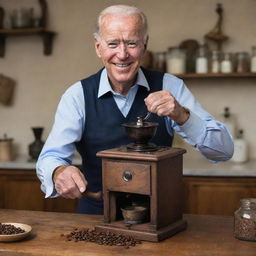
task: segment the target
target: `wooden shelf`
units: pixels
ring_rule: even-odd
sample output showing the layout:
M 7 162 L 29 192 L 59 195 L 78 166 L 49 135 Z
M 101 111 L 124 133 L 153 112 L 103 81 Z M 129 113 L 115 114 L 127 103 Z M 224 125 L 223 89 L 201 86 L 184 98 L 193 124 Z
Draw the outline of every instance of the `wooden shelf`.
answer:
M 9 29 L 0 29 L 0 35 L 10 36 L 11 35 L 25 35 L 36 34 L 40 33 L 44 31 L 46 31 L 43 27 L 39 27 L 37 28 L 25 28 Z
M 53 38 L 56 33 L 45 29 L 42 27 L 38 27 L 40 28 L 30 28 L 10 29 L 0 29 L 0 57 L 4 57 L 5 53 L 5 48 L 6 38 L 10 36 L 20 36 L 37 35 L 41 36 L 43 41 L 44 49 L 44 54 L 47 55 L 51 55 L 52 51 L 52 48 Z
M 256 73 L 247 72 L 245 73 L 216 73 L 198 74 L 192 73 L 182 74 L 178 74 L 174 75 L 182 79 L 193 79 L 210 78 L 256 78 Z

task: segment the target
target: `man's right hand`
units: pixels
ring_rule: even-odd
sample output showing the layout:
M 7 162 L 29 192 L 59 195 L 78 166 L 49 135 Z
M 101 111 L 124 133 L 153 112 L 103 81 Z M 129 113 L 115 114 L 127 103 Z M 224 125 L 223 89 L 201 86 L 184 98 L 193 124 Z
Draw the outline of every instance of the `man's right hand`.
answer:
M 83 192 L 86 190 L 87 182 L 84 176 L 80 170 L 77 167 L 73 166 L 60 166 L 55 169 L 53 176 L 53 180 L 55 185 L 55 188 L 59 195 L 60 195 L 65 198 L 70 199 L 79 198 L 81 197 Z

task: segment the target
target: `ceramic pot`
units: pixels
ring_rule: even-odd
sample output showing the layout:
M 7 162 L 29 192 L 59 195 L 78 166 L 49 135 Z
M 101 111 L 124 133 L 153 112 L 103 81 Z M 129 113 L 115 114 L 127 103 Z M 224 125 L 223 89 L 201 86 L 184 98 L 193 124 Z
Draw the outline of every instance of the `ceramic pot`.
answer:
M 30 145 L 29 143 L 29 154 L 32 160 L 37 160 L 43 147 L 44 143 L 41 139 L 44 127 L 33 127 L 30 129 L 32 129 L 35 139 Z

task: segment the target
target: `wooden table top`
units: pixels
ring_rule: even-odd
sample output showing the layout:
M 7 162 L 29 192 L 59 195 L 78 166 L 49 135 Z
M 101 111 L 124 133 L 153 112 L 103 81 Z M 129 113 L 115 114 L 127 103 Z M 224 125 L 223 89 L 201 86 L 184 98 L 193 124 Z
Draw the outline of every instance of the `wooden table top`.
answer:
M 83 242 L 65 241 L 61 234 L 68 234 L 74 227 L 85 227 L 92 228 L 97 224 L 102 223 L 103 216 L 97 215 L 88 215 L 64 213 L 45 212 L 35 211 L 24 211 L 0 209 L 0 222 L 15 222 L 24 223 L 32 226 L 32 232 L 30 236 L 24 240 L 16 242 L 0 243 L 0 256 L 29 256 L 33 255 L 48 256 L 83 256 L 87 255 L 108 256 L 123 255 L 158 256 L 156 255 L 167 256 L 224 256 L 228 255 L 237 256 L 256 256 L 256 242 L 250 242 L 238 240 L 233 237 L 233 217 L 221 216 L 197 215 L 184 215 L 184 219 L 188 221 L 188 227 L 186 231 L 181 232 L 170 238 L 158 243 L 142 241 L 142 243 L 128 249 L 121 246 L 109 246 L 99 245 L 89 242 Z

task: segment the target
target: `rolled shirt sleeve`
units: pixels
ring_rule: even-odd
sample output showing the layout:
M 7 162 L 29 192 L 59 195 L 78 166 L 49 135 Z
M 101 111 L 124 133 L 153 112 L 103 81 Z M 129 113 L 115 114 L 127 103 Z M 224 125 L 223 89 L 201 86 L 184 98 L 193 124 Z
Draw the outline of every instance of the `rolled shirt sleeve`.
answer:
M 83 90 L 80 82 L 78 82 L 67 89 L 67 91 L 63 94 L 56 111 L 54 124 L 36 164 L 37 175 L 41 182 L 41 188 L 47 197 L 54 197 L 58 196 L 53 184 L 52 175 L 54 170 L 61 165 L 71 165 L 72 163 L 74 153 L 76 149 L 74 143 L 80 140 L 81 138 L 84 125 L 85 115 Z
M 190 117 L 183 125 L 179 125 L 173 121 L 167 118 L 167 125 L 169 130 L 174 129 L 177 134 L 178 134 L 188 143 L 199 150 L 201 154 L 209 160 L 214 162 L 227 160 L 231 158 L 233 154 L 234 148 L 232 137 L 230 133 L 223 123 L 220 122 L 202 108 L 188 88 L 187 88 L 182 80 L 168 74 L 165 74 L 164 79 L 163 89 L 169 91 L 176 99 L 181 105 L 187 107 L 190 111 Z

